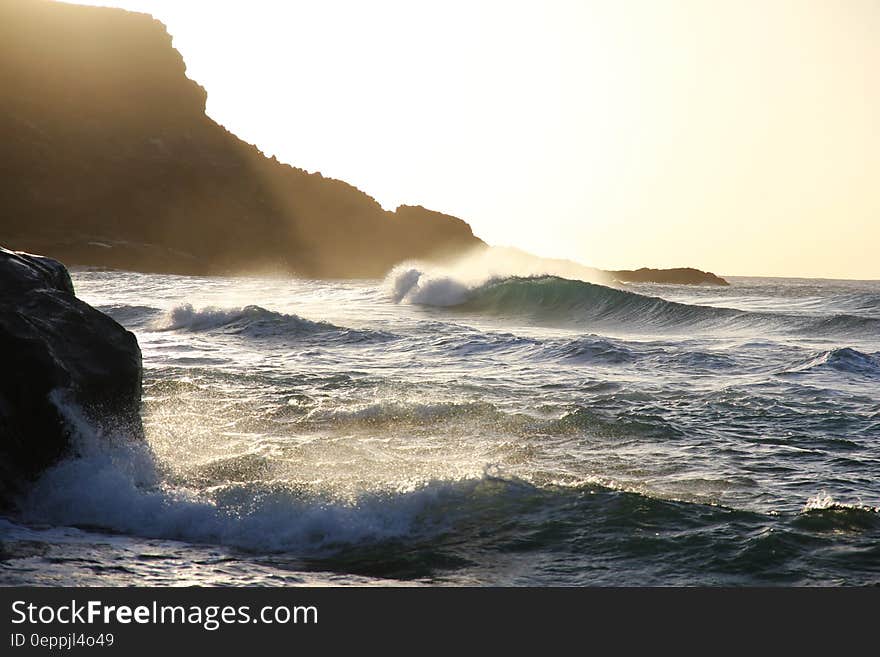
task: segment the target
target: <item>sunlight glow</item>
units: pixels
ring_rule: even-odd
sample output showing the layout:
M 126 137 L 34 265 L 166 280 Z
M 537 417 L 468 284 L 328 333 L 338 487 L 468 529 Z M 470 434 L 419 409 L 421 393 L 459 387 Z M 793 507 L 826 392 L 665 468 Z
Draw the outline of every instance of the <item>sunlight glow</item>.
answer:
M 486 241 L 605 268 L 693 266 L 723 274 L 880 278 L 880 84 L 880 4 L 871 0 L 719 0 L 502 2 L 496 0 L 427 2 L 330 0 L 318 2 L 155 0 L 93 2 L 151 13 L 166 24 L 188 65 L 188 75 L 208 89 L 208 115 L 279 160 L 355 184 L 389 208 L 412 202 L 462 217 Z

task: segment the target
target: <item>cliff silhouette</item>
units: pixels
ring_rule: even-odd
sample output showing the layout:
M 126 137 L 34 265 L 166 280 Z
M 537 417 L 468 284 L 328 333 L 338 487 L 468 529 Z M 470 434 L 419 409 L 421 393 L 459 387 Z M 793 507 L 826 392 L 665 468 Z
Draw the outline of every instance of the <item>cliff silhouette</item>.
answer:
M 1 0 L 0 13 L 0 142 L 3 150 L 0 162 L 0 242 L 12 248 L 41 253 L 67 262 L 156 272 L 211 273 L 273 269 L 311 277 L 379 277 L 401 259 L 441 257 L 483 244 L 463 220 L 416 206 L 400 206 L 395 212 L 384 211 L 374 199 L 349 184 L 283 164 L 236 137 L 205 114 L 206 90 L 185 76 L 185 65 L 164 25 L 148 15 L 116 9 L 70 5 L 41 0 Z

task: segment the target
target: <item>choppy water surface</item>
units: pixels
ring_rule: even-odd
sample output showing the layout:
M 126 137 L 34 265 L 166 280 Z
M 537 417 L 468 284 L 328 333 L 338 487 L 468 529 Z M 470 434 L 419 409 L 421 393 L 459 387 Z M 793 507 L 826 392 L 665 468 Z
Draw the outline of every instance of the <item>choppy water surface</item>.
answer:
M 0 520 L 0 582 L 36 584 L 581 584 L 868 584 L 880 581 L 880 282 L 733 278 L 731 288 L 634 285 L 616 288 L 552 277 L 491 279 L 476 285 L 402 266 L 383 281 L 340 282 L 245 278 L 202 278 L 84 270 L 73 273 L 78 294 L 137 334 L 144 356 L 144 412 L 148 445 L 107 430 L 98 435 L 70 408 L 70 422 L 78 427 L 81 455 L 61 463 L 39 481 L 14 517 Z

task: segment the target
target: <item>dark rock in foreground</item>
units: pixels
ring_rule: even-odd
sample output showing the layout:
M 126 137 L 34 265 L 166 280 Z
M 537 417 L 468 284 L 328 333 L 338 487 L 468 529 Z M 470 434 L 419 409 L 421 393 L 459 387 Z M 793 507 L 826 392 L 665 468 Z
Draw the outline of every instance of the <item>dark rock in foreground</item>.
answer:
M 139 413 L 141 393 L 141 354 L 135 336 L 110 318 L 77 298 L 68 272 L 62 264 L 52 259 L 7 250 L 0 247 L 0 436 L 0 507 L 8 506 L 16 492 L 72 448 L 72 433 L 59 405 L 73 404 L 96 422 L 123 426 L 136 436 L 142 431 Z
M 710 272 L 706 272 L 692 268 L 657 269 L 641 268 L 637 270 L 629 270 L 609 271 L 608 273 L 620 282 L 629 283 L 647 283 L 693 285 L 712 285 L 725 286 L 730 285 L 726 280 Z

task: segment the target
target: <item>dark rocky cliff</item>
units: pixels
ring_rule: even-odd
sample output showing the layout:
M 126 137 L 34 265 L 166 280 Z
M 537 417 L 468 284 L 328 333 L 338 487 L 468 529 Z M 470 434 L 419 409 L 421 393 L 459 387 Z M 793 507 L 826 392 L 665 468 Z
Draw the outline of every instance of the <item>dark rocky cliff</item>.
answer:
M 206 273 L 272 268 L 308 276 L 334 277 L 379 276 L 400 260 L 452 252 L 481 244 L 464 221 L 415 206 L 404 206 L 393 213 L 384 211 L 374 199 L 346 183 L 284 165 L 237 138 L 205 115 L 206 90 L 185 76 L 185 65 L 163 24 L 147 15 L 115 9 L 59 4 L 42 0 L 1 0 L 0 5 L 0 179 L 0 242 L 62 259 L 68 264 L 90 264 L 151 271 Z

